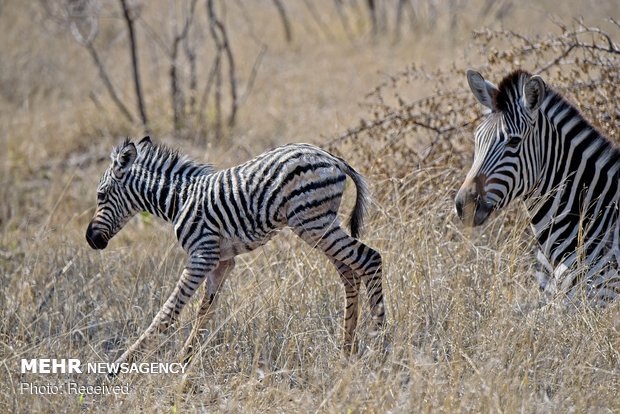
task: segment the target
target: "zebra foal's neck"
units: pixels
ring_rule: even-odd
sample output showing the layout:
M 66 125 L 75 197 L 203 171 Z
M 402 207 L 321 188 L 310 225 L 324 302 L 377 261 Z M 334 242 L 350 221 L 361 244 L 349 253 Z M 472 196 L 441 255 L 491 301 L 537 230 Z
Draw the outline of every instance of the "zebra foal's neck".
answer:
M 171 150 L 164 146 L 158 146 L 149 143 L 142 145 L 135 163 L 132 167 L 132 172 L 128 180 L 133 203 L 141 209 L 162 218 L 167 221 L 173 222 L 189 194 L 191 184 L 196 182 L 198 177 L 203 177 L 214 172 L 214 168 L 210 165 L 191 161 L 181 156 L 175 151 Z

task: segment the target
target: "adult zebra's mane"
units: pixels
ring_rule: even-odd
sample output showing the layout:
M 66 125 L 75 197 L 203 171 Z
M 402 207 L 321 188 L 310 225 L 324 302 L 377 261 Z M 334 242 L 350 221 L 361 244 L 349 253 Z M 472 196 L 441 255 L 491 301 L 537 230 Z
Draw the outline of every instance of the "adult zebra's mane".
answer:
M 171 148 L 164 144 L 155 144 L 148 142 L 137 144 L 138 156 L 135 163 L 147 168 L 156 164 L 161 166 L 165 164 L 170 165 L 177 165 L 177 171 L 191 171 L 193 175 L 212 174 L 215 170 L 212 164 L 205 163 L 201 163 L 190 159 L 183 155 L 176 149 Z M 127 139 L 126 143 L 130 142 Z
M 523 86 L 528 79 L 533 75 L 525 70 L 517 69 L 503 78 L 498 85 L 498 92 L 492 96 L 494 106 L 499 111 L 503 112 L 508 110 L 516 100 L 522 100 Z M 563 110 L 568 110 L 564 117 L 571 119 L 577 118 L 583 124 L 597 133 L 599 138 L 620 154 L 620 149 L 614 144 L 584 116 L 580 110 L 560 93 L 550 86 L 545 82 L 546 99 L 548 102 L 547 107 L 555 107 L 558 103 L 562 105 Z
M 521 93 L 524 81 L 532 76 L 529 72 L 519 69 L 509 74 L 502 79 L 498 86 L 498 91 L 492 96 L 493 100 L 493 106 L 502 112 L 507 110 L 510 108 L 510 104 L 521 97 Z

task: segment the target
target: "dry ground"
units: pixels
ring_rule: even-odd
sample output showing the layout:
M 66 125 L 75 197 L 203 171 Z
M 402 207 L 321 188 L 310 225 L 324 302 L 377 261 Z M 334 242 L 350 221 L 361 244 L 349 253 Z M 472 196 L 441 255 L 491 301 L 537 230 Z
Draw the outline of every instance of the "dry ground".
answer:
M 463 144 L 434 163 L 411 162 L 410 169 L 392 170 L 390 152 L 364 153 L 373 143 L 333 143 L 335 138 L 373 116 L 365 95 L 410 64 L 422 65 L 429 70 L 454 67 L 453 86 L 464 87 L 463 68 L 478 65 L 482 55 L 472 47 L 471 28 L 507 26 L 529 36 L 557 29 L 549 20 L 584 16 L 589 24 L 605 25 L 604 17 L 619 17 L 615 1 L 519 2 L 499 22 L 478 13 L 482 0 L 460 10 L 454 29 L 442 9 L 437 21 L 404 34 L 397 44 L 389 34 L 371 40 L 361 22 L 352 41 L 337 29 L 336 16 L 322 15 L 333 28 L 333 39 L 326 40 L 301 2 L 290 4 L 295 40 L 286 45 L 270 1 L 245 6 L 255 26 L 235 18 L 235 5 L 228 12 L 242 82 L 246 81 L 258 49 L 249 39 L 259 39 L 269 45 L 252 91 L 241 110 L 237 124 L 221 142 L 176 137 L 171 133 L 166 78 L 157 86 L 156 58 L 143 60 L 154 139 L 180 148 L 198 159 L 227 167 L 280 143 L 302 141 L 330 145 L 368 177 L 375 197 L 362 239 L 383 253 L 389 351 L 367 333 L 369 324 L 365 302 L 359 327 L 360 353 L 346 361 L 340 354 L 343 289 L 329 262 L 286 231 L 257 252 L 239 257 L 237 267 L 223 289 L 207 343 L 186 378 L 175 375 L 125 375 L 116 381 L 129 385 L 130 395 L 35 395 L 20 392 L 20 382 L 42 385 L 72 382 L 90 386 L 101 379 L 93 375 L 20 374 L 21 358 L 78 358 L 84 362 L 111 361 L 144 330 L 173 287 L 183 267 L 184 257 L 167 225 L 143 214 L 135 219 L 101 253 L 89 249 L 83 236 L 94 207 L 96 183 L 107 164 L 108 151 L 126 136 L 140 137 L 142 127 L 123 121 L 105 95 L 88 55 L 66 34 L 45 20 L 38 3 L 0 1 L 0 199 L 0 410 L 4 412 L 578 412 L 620 412 L 620 305 L 599 311 L 542 304 L 532 276 L 531 239 L 518 205 L 501 214 L 482 230 L 466 231 L 455 218 L 451 202 L 465 172 L 463 161 L 472 152 L 470 136 L 462 133 Z M 124 39 L 122 35 L 105 54 L 110 71 L 132 111 L 134 106 Z M 190 305 L 176 331 L 148 361 L 174 362 L 196 306 Z M 434 92 L 436 84 L 413 79 L 397 92 L 413 101 Z M 163 18 L 165 6 L 155 2 L 144 11 L 154 25 Z M 605 98 L 610 115 L 619 112 L 616 96 Z M 425 140 L 412 134 L 404 137 L 424 150 Z M 93 89 L 101 96 L 99 108 L 88 97 Z M 184 391 L 183 379 L 193 386 Z

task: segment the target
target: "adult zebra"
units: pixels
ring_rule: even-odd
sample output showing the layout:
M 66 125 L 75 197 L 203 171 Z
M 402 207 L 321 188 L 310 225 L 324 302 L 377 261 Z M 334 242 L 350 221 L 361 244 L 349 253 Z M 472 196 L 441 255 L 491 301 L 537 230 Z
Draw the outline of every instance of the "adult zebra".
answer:
M 129 362 L 143 348 L 156 333 L 168 328 L 203 281 L 207 281 L 197 320 L 183 348 L 184 359 L 189 361 L 199 342 L 200 332 L 213 312 L 217 293 L 234 264 L 234 257 L 263 245 L 281 228 L 288 226 L 307 243 L 323 251 L 337 269 L 345 286 L 344 339 L 344 353 L 352 352 L 358 315 L 358 293 L 361 280 L 367 287 L 373 319 L 379 330 L 384 324 L 384 310 L 381 277 L 382 260 L 379 253 L 357 240 L 368 199 L 364 178 L 343 160 L 319 148 L 306 144 L 286 145 L 267 152 L 237 167 L 216 171 L 212 166 L 191 161 L 163 146 L 155 146 L 148 136 L 137 144 L 127 141 L 113 150 L 111 164 L 102 176 L 97 191 L 97 210 L 87 229 L 86 238 L 92 249 L 104 249 L 112 237 L 139 211 L 147 211 L 173 224 L 178 240 L 189 256 L 188 262 L 174 290 L 147 329 L 116 362 Z M 350 220 L 351 237 L 341 228 L 337 214 L 348 174 L 357 187 L 356 201 Z
M 571 301 L 585 299 L 595 304 L 604 304 L 620 294 L 619 197 L 620 151 L 584 119 L 578 110 L 559 94 L 545 84 L 541 77 L 519 70 L 505 77 L 497 87 L 484 79 L 479 73 L 469 70 L 467 74 L 468 83 L 474 95 L 480 103 L 491 110 L 475 131 L 475 152 L 473 164 L 455 199 L 456 212 L 462 220 L 475 226 L 484 223 L 493 210 L 501 209 L 521 195 L 525 199 L 533 230 L 539 244 L 538 259 L 540 269 L 536 275 L 542 289 L 549 294 L 565 293 Z

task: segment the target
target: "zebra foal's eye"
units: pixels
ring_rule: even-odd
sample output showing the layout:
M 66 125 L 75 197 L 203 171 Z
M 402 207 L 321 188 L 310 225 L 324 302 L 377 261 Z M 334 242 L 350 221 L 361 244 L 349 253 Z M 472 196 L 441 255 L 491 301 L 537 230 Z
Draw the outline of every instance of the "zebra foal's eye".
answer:
M 508 138 L 506 145 L 507 147 L 513 148 L 517 147 L 522 140 L 521 136 L 513 135 Z
M 106 198 L 106 193 L 104 192 L 97 192 L 97 201 L 98 203 L 102 203 L 105 202 Z

